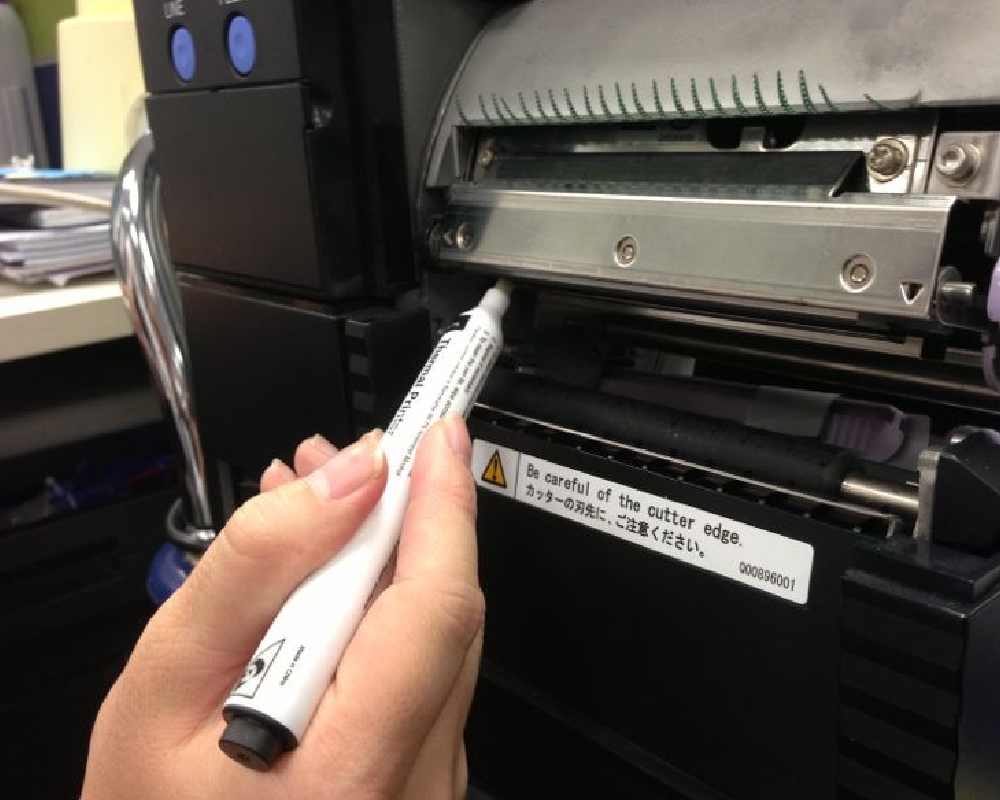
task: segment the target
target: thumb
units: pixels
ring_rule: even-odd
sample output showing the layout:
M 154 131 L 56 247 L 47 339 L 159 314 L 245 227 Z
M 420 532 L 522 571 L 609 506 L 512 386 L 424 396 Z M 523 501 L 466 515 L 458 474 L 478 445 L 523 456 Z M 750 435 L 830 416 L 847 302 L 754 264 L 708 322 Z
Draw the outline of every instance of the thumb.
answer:
M 235 513 L 184 584 L 154 616 L 136 648 L 125 674 L 142 683 L 155 682 L 159 702 L 191 707 L 199 699 L 213 706 L 230 686 L 235 672 L 241 670 L 288 595 L 312 572 L 330 559 L 350 538 L 377 502 L 384 486 L 386 469 L 379 443 L 381 432 L 374 431 L 338 454 L 305 479 L 293 481 L 247 501 Z

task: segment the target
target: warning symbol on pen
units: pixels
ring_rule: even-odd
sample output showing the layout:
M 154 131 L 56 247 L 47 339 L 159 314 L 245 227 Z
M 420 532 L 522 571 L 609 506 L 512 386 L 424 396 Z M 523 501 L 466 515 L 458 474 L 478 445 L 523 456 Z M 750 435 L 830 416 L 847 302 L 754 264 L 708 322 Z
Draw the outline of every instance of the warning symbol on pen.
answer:
M 230 694 L 248 698 L 253 698 L 263 681 L 267 673 L 280 651 L 285 640 L 282 639 L 265 647 L 254 656 L 247 666 L 243 675 L 239 680 Z
M 482 475 L 481 480 L 499 488 L 506 489 L 508 486 L 499 450 L 495 450 L 488 463 Z

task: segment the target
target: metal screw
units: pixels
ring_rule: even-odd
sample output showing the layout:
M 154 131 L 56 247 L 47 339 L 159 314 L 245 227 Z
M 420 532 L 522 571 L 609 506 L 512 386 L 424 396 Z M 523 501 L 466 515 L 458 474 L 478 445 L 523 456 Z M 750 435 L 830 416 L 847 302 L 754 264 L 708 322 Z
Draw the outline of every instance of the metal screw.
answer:
M 881 182 L 889 181 L 901 174 L 909 162 L 909 153 L 905 144 L 898 139 L 892 138 L 878 140 L 867 156 L 867 164 L 870 172 L 875 179 Z
M 314 128 L 322 128 L 328 126 L 333 117 L 333 113 L 332 108 L 326 105 L 318 104 L 313 106 L 311 110 L 312 124 Z
M 860 254 L 852 257 L 844 263 L 841 273 L 841 284 L 846 291 L 853 292 L 861 292 L 868 288 L 874 278 L 874 264 L 868 256 Z
M 458 227 L 455 232 L 454 238 L 456 246 L 461 250 L 469 250 L 473 247 L 475 240 L 475 233 L 472 225 L 468 222 L 463 222 Z
M 938 153 L 935 163 L 936 170 L 944 177 L 953 182 L 965 182 L 972 178 L 978 169 L 980 158 L 978 149 L 973 144 L 963 143 L 956 143 L 946 147 Z
M 485 169 L 489 167 L 494 162 L 496 155 L 494 142 L 491 140 L 486 141 L 480 150 L 478 158 L 478 165 Z
M 455 231 L 450 228 L 445 228 L 442 234 L 442 239 L 445 245 L 450 248 L 455 246 Z
M 629 267 L 635 262 L 638 252 L 638 244 L 636 239 L 631 236 L 625 236 L 618 241 L 615 248 L 615 260 L 618 266 L 623 267 Z
M 870 276 L 870 269 L 865 265 L 861 263 L 852 265 L 849 275 L 850 282 L 854 285 L 862 285 L 868 281 Z

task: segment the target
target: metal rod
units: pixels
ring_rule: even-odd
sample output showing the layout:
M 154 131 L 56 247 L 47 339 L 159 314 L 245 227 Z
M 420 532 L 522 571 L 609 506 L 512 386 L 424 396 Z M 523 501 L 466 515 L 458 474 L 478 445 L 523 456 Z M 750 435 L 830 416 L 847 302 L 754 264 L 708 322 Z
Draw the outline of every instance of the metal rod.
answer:
M 891 511 L 910 518 L 916 518 L 919 508 L 918 493 L 916 488 L 874 479 L 852 473 L 846 476 L 841 485 L 841 493 L 844 498 L 866 505 L 871 505 Z
M 111 233 L 115 270 L 121 285 L 123 298 L 139 342 L 144 351 L 156 383 L 171 411 L 184 459 L 184 478 L 192 519 L 184 520 L 179 507 L 172 510 L 168 522 L 168 530 L 174 540 L 199 549 L 205 548 L 215 535 L 208 496 L 206 463 L 194 409 L 191 387 L 190 364 L 178 290 L 167 248 L 159 208 L 159 176 L 151 136 L 147 135 L 138 141 L 125 160 L 115 192 L 111 220 Z

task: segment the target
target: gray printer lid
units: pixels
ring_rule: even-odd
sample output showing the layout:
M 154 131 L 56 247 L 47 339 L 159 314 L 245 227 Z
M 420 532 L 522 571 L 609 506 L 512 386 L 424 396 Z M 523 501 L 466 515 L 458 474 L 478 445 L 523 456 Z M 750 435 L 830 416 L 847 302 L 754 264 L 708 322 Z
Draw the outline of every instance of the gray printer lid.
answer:
M 619 119 L 892 109 L 922 105 L 991 104 L 1000 100 L 1000 61 L 995 57 L 1000 36 L 1000 4 L 993 0 L 876 0 L 613 0 L 535 0 L 513 6 L 492 20 L 470 52 L 455 88 L 451 111 L 467 124 L 530 123 L 601 119 Z

